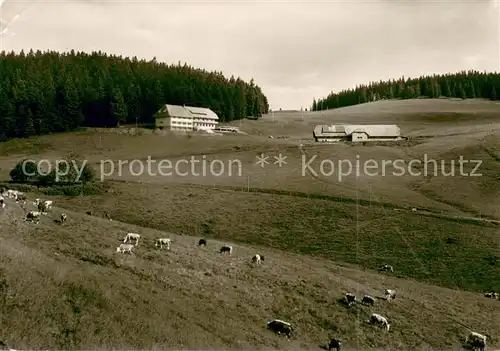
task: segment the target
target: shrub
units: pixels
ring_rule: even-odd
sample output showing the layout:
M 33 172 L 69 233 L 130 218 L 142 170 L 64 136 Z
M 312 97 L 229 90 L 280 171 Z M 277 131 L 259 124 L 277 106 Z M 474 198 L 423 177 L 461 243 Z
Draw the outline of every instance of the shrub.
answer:
M 34 163 L 30 162 L 26 159 L 16 164 L 16 166 L 11 170 L 9 174 L 13 182 L 20 183 L 25 183 L 36 180 L 39 175 L 38 172 L 37 167 Z
M 77 159 L 78 155 L 69 155 L 66 159 L 67 163 L 60 163 L 57 165 L 52 165 L 52 170 L 49 174 L 43 175 L 38 172 L 37 166 L 33 163 L 28 163 L 24 160 L 20 162 L 11 170 L 10 175 L 12 182 L 17 183 L 32 183 L 44 187 L 56 185 L 68 185 L 92 183 L 95 179 L 96 175 L 95 170 L 88 164 L 84 161 Z M 76 158 L 71 158 L 73 156 Z

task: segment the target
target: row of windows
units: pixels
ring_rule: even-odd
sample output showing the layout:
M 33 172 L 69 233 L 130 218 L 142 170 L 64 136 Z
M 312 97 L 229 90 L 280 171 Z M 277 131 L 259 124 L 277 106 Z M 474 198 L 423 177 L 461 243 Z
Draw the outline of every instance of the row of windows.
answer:
M 171 124 L 175 126 L 193 126 L 193 124 L 188 122 L 182 122 L 172 121 L 172 123 Z M 201 126 L 208 127 L 210 126 L 215 127 L 215 123 L 194 123 L 194 126 Z
M 210 122 L 214 122 L 217 120 L 215 119 L 209 119 L 205 117 L 186 117 L 176 116 L 171 118 L 175 119 L 186 120 L 197 121 Z

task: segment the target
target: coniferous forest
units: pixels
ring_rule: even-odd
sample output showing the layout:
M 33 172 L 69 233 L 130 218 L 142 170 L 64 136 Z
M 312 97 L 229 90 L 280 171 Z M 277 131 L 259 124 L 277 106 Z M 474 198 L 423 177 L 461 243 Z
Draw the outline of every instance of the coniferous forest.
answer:
M 251 80 L 248 84 L 239 78 L 225 78 L 221 72 L 210 72 L 183 64 L 169 65 L 152 60 L 148 61 L 105 54 L 101 52 L 85 53 L 72 51 L 68 53 L 32 51 L 28 53 L 0 52 L 0 141 L 20 137 L 67 131 L 83 126 L 96 127 L 113 127 L 120 124 L 135 123 L 151 123 L 155 112 L 164 104 L 185 105 L 211 108 L 219 117 L 221 122 L 227 122 L 251 116 L 259 116 L 268 112 L 269 106 L 267 100 L 260 87 Z
M 420 97 L 433 98 L 445 97 L 466 99 L 467 98 L 483 98 L 493 100 L 497 100 L 497 91 L 500 92 L 500 73 L 481 73 L 477 71 L 463 71 L 455 74 L 424 76 L 412 79 L 406 79 L 403 77 L 397 80 L 373 82 L 368 85 L 364 85 L 358 86 L 354 89 L 344 90 L 338 93 L 330 93 L 327 97 L 318 100 L 314 99 L 310 110 L 315 111 L 338 108 L 374 101 L 388 99 L 411 99 Z

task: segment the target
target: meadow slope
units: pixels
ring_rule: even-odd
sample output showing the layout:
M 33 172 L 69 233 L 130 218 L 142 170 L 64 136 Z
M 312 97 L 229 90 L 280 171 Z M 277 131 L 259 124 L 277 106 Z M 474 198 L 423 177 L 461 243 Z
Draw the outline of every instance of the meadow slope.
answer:
M 496 201 L 500 194 L 498 183 L 500 168 L 499 134 L 500 130 L 500 103 L 474 100 L 457 101 L 441 99 L 431 100 L 383 101 L 328 111 L 302 113 L 298 112 L 286 112 L 267 115 L 258 121 L 247 120 L 235 122 L 248 135 L 226 135 L 222 137 L 155 135 L 147 131 L 140 131 L 141 135 L 131 135 L 115 132 L 96 132 L 92 130 L 0 143 L 0 176 L 8 179 L 8 171 L 25 155 L 53 159 L 76 152 L 100 169 L 100 162 L 106 172 L 111 168 L 105 160 L 115 161 L 114 173 L 104 179 L 130 180 L 162 184 L 179 183 L 210 185 L 225 185 L 307 192 L 393 203 L 398 205 L 424 208 L 445 213 L 479 216 L 500 219 L 500 209 Z M 363 123 L 397 123 L 411 141 L 390 145 L 372 144 L 366 145 L 325 145 L 312 143 L 312 129 L 315 124 L 336 122 Z M 208 162 L 218 160 L 224 164 L 224 174 L 199 176 L 190 172 L 188 166 L 181 166 L 181 172 L 188 171 L 186 175 L 159 176 L 154 167 L 151 176 L 145 170 L 141 176 L 132 175 L 128 163 L 120 168 L 117 162 L 136 159 L 145 162 L 148 157 L 157 162 L 167 158 L 171 163 L 191 158 Z M 431 164 L 425 174 L 423 167 L 412 166 L 413 172 L 421 171 L 421 175 L 411 175 L 407 164 L 413 159 L 437 161 L 437 169 Z M 338 161 L 350 162 L 353 170 L 349 175 L 339 176 Z M 402 177 L 391 165 L 383 164 L 395 160 L 403 160 L 406 168 Z M 256 156 L 262 154 L 269 156 L 270 164 L 263 168 L 255 164 Z M 333 161 L 337 169 L 330 175 L 328 166 L 321 174 L 320 163 L 324 160 Z M 480 167 L 475 170 L 477 162 L 466 163 L 461 176 L 458 161 L 461 156 L 466 160 L 481 161 Z M 280 152 L 286 157 L 287 164 L 280 168 L 272 162 Z M 377 162 L 377 168 L 363 172 L 364 161 Z M 313 174 L 303 166 L 312 159 Z M 361 171 L 359 175 L 354 172 L 358 159 Z M 306 144 L 303 152 L 296 146 L 300 143 Z M 479 176 L 469 176 L 474 169 Z M 289 139 L 276 139 L 282 135 Z M 348 172 L 349 164 L 342 169 Z M 139 169 L 132 166 L 132 173 Z
M 226 241 L 210 240 L 206 249 L 195 246 L 199 237 L 181 236 L 64 210 L 69 216 L 69 221 L 62 225 L 55 223 L 62 208 L 57 207 L 37 225 L 21 220 L 24 212 L 18 205 L 10 202 L 0 218 L 2 226 L 0 251 L 2 316 L 0 340 L 18 349 L 181 349 L 238 349 L 315 350 L 333 336 L 340 336 L 346 341 L 346 349 L 416 350 L 421 349 L 458 349 L 468 328 L 493 335 L 492 345 L 500 346 L 497 330 L 499 324 L 500 303 L 477 294 L 437 287 L 347 266 L 342 267 L 328 260 L 312 258 L 265 248 L 234 244 L 234 255 L 230 257 L 221 256 L 216 250 Z M 399 296 L 392 302 L 377 299 L 375 307 L 359 307 L 349 310 L 339 300 L 345 292 L 381 297 L 386 287 L 396 288 Z M 266 330 L 265 323 L 274 317 L 288 320 L 296 326 L 296 333 L 290 343 Z M 134 255 L 120 255 L 113 251 L 128 231 L 141 232 L 142 238 Z M 364 323 L 372 311 L 382 313 L 390 319 L 393 327 L 388 334 Z M 166 236 L 173 240 L 171 252 L 162 252 L 154 247 L 154 238 Z M 250 258 L 256 251 L 266 256 L 263 266 L 252 267 Z

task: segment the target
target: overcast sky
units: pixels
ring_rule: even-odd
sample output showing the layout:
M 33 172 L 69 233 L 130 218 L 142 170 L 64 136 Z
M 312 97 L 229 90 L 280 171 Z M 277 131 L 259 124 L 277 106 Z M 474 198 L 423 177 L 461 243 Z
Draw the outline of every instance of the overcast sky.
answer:
M 4 22 L 8 22 L 21 13 L 2 36 L 0 49 L 11 50 L 29 49 L 78 50 L 89 51 L 96 50 L 148 59 L 156 56 L 157 60 L 171 63 L 186 62 L 196 67 L 211 70 L 220 70 L 228 77 L 233 74 L 247 80 L 253 77 L 262 88 L 273 109 L 298 109 L 310 106 L 313 98 L 324 97 L 331 91 L 337 91 L 374 80 L 384 80 L 401 76 L 412 77 L 424 74 L 454 72 L 464 69 L 499 71 L 499 9 L 493 0 L 455 1 L 410 1 L 398 0 L 376 1 L 236 1 L 94 1 L 38 1 L 33 3 L 4 0 L 1 16 Z

